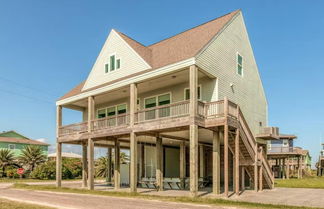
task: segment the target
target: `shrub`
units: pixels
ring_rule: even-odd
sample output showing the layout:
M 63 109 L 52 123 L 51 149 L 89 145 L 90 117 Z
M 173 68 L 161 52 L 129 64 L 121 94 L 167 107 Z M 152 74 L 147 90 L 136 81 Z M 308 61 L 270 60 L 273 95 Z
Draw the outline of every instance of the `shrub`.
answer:
M 62 164 L 62 178 L 65 179 L 69 179 L 80 178 L 82 174 L 82 168 L 81 161 L 78 159 L 63 159 Z M 56 161 L 48 161 L 36 167 L 33 172 L 31 172 L 30 176 L 31 178 L 42 179 L 46 180 L 47 179 L 55 179 L 56 177 Z
M 13 166 L 9 166 L 8 168 L 7 166 L 6 172 L 6 176 L 10 178 L 18 178 L 20 177 L 18 173 L 17 175 L 17 167 Z

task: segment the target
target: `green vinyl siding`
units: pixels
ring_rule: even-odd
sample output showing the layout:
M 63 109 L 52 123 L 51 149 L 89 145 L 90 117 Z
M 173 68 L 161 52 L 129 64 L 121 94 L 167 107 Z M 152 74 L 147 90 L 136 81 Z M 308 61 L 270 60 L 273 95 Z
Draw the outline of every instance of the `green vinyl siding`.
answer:
M 21 149 L 22 151 L 25 147 L 26 146 L 30 145 L 28 144 L 15 143 L 9 142 L 0 142 L 0 149 L 9 149 L 9 145 L 10 146 L 14 145 L 15 149 L 10 149 L 14 154 L 17 158 L 21 153 Z M 46 145 L 31 145 L 34 146 L 40 146 L 42 149 L 45 155 L 48 155 L 48 146 Z

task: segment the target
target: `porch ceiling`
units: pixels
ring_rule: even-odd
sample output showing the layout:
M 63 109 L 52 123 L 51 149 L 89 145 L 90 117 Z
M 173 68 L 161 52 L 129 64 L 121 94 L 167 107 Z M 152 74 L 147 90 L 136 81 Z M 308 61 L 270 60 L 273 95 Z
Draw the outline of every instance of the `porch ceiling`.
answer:
M 138 95 L 151 91 L 155 89 L 159 89 L 164 88 L 170 86 L 170 87 L 179 84 L 187 82 L 189 82 L 189 73 L 188 68 L 184 70 L 178 71 L 171 74 L 169 74 L 160 77 L 147 80 L 138 84 Z M 104 103 L 108 101 L 117 101 L 123 99 L 128 98 L 130 94 L 129 90 L 129 86 L 125 86 L 127 87 L 122 88 L 99 95 L 95 96 L 95 100 L 96 104 L 100 104 Z M 75 109 L 73 106 L 76 107 L 86 108 L 87 106 L 87 99 L 83 99 L 85 100 L 80 100 L 75 102 L 72 104 L 67 105 L 64 107 Z M 200 77 L 198 78 L 208 77 L 207 75 L 199 71 L 198 75 Z

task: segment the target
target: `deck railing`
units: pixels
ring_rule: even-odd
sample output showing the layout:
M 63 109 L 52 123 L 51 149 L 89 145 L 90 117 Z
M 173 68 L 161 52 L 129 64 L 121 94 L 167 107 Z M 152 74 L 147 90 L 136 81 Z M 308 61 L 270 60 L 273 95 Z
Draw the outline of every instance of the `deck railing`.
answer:
M 143 122 L 150 121 L 167 118 L 174 117 L 186 116 L 189 115 L 189 101 L 182 101 L 180 102 L 174 103 L 166 105 L 149 108 L 141 110 L 135 113 L 135 123 L 139 123 Z
M 64 126 L 59 127 L 59 135 L 61 136 L 74 134 L 78 134 L 83 133 L 88 131 L 88 129 L 87 122 L 80 122 L 82 123 L 78 123 Z
M 224 116 L 224 101 L 222 100 L 218 101 L 205 103 L 205 118 L 222 117 Z
M 271 147 L 271 149 L 268 149 L 268 153 L 292 153 L 294 151 L 293 147 Z
M 99 130 L 106 129 L 119 126 L 128 125 L 129 123 L 129 114 L 118 114 L 120 115 L 111 116 L 103 118 L 93 120 L 91 126 L 92 124 L 92 130 Z

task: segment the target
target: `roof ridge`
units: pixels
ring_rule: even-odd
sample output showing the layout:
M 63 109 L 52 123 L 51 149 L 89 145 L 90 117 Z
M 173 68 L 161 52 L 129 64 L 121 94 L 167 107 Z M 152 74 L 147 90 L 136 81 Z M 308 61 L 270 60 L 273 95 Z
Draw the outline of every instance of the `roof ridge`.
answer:
M 125 34 L 125 33 L 118 31 L 120 30 L 112 29 L 114 30 L 118 33 L 119 33 L 127 37 L 133 41 L 143 46 L 144 47 L 148 48 L 150 50 L 152 49 L 150 49 L 146 46 L 133 38 L 128 35 Z
M 172 38 L 176 36 L 184 33 L 191 30 L 199 27 L 214 21 L 218 19 L 222 18 L 233 13 L 235 13 L 241 10 L 239 9 L 233 11 L 223 15 L 219 17 L 217 17 L 206 22 L 202 23 L 198 25 L 188 29 L 176 34 L 169 37 L 161 40 L 152 44 L 151 44 L 147 46 L 148 48 L 162 42 Z

